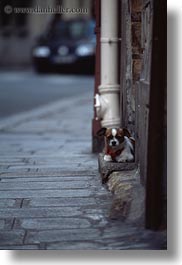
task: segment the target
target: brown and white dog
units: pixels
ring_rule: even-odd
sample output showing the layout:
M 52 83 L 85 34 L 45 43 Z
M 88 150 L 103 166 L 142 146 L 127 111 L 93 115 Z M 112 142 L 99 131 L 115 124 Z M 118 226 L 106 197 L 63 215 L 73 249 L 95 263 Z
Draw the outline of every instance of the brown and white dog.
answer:
M 129 132 L 126 128 L 101 128 L 97 133 L 98 136 L 105 136 L 104 160 L 110 162 L 108 161 L 121 162 L 130 162 L 134 161 L 134 152 L 135 142 L 134 138 L 132 138 L 130 133 Z

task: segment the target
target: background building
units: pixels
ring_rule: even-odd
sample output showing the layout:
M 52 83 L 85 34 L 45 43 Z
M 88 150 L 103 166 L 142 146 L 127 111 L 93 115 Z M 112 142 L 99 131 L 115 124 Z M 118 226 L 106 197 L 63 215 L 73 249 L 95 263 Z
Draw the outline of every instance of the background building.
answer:
M 0 10 L 1 14 L 0 19 L 0 56 L 1 60 L 0 63 L 0 67 L 4 67 L 9 68 L 19 67 L 30 66 L 31 62 L 31 49 L 35 41 L 36 37 L 40 35 L 46 28 L 49 22 L 53 19 L 56 14 L 41 14 L 37 13 L 31 14 L 23 13 L 25 14 L 16 14 L 11 10 L 5 9 L 7 6 L 11 8 L 17 7 L 21 7 L 25 8 L 27 7 L 40 9 L 39 8 L 57 7 L 55 6 L 59 5 L 63 7 L 78 8 L 88 8 L 88 13 L 83 15 L 79 14 L 63 14 L 63 18 L 73 18 L 76 16 L 88 16 L 88 17 L 92 15 L 92 0 L 62 0 L 47 0 L 43 1 L 39 0 L 2 0 L 0 3 Z

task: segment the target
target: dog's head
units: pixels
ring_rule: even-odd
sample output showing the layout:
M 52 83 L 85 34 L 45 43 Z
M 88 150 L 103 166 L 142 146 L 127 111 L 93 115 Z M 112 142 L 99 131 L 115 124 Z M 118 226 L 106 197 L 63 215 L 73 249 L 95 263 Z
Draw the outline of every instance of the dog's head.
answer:
M 129 132 L 126 128 L 101 128 L 97 133 L 98 136 L 105 136 L 106 142 L 107 145 L 113 148 L 116 147 L 117 147 L 123 143 L 124 142 L 124 138 L 126 135 L 129 139 L 131 136 Z

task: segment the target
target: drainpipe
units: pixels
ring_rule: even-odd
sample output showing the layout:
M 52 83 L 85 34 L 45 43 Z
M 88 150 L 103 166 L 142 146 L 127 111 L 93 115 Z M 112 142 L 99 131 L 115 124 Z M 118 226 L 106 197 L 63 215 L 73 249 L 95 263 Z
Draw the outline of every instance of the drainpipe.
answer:
M 120 91 L 120 86 L 118 83 L 118 43 L 120 39 L 118 37 L 118 1 L 108 0 L 101 0 L 101 40 L 100 38 L 101 46 L 101 83 L 98 88 L 99 92 L 95 97 L 95 105 L 97 116 L 101 121 L 102 127 L 120 127 L 119 95 Z

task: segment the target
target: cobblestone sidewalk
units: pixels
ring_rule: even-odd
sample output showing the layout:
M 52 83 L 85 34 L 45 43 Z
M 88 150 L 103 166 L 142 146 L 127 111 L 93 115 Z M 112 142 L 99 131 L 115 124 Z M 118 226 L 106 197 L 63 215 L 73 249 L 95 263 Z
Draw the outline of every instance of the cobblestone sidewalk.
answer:
M 114 220 L 109 220 L 108 213 L 111 203 L 111 194 L 102 186 L 98 172 L 97 157 L 91 153 L 91 131 L 92 107 L 92 94 L 87 93 L 79 97 L 52 104 L 24 114 L 17 115 L 0 122 L 0 239 L 0 249 L 107 249 L 161 249 L 162 243 L 159 234 Z

